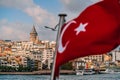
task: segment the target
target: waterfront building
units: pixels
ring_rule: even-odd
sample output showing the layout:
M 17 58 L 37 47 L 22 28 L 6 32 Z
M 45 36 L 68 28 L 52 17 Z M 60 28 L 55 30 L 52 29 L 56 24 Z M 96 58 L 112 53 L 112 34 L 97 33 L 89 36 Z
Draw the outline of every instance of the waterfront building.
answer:
M 4 52 L 3 51 L 3 47 L 1 45 L 0 47 L 0 53 Z
M 33 59 L 27 58 L 27 67 L 30 67 L 28 68 L 34 69 L 34 66 L 35 64 Z
M 48 69 L 51 69 L 51 66 L 53 62 L 54 50 L 51 48 L 47 48 L 49 49 L 44 49 L 42 57 L 42 61 L 45 65 L 46 64 Z
M 43 41 L 41 41 L 41 44 L 46 46 L 44 47 L 46 48 L 50 48 L 50 42 L 47 40 Z
M 33 70 L 34 69 L 38 70 L 42 70 L 42 64 L 40 60 L 36 60 L 28 58 L 27 59 L 27 67 L 31 68 Z
M 8 66 L 7 61 L 5 59 L 7 58 L 3 57 L 1 58 L 0 59 L 0 66 Z
M 109 53 L 112 57 L 112 63 L 113 63 L 118 66 L 120 66 L 120 49 L 116 49 L 114 50 Z
M 115 50 L 109 53 L 112 54 L 112 62 L 120 61 L 120 51 L 119 50 Z
M 14 59 L 12 59 L 10 63 L 8 61 L 7 64 L 8 65 L 12 67 L 18 68 L 19 66 L 18 62 Z
M 101 62 L 104 62 L 104 55 L 103 54 L 101 55 L 93 55 L 80 58 L 76 59 L 72 61 L 73 63 L 73 69 L 81 69 L 86 68 L 86 64 L 87 66 L 87 68 L 93 68 L 103 63 Z
M 22 65 L 24 67 L 28 67 L 27 61 L 27 57 L 21 56 L 20 55 L 21 60 L 19 61 L 20 65 Z
M 50 44 L 50 48 L 55 48 L 56 44 L 56 42 L 55 41 L 51 41 Z
M 42 62 L 39 60 L 34 60 L 34 67 L 38 70 L 42 70 Z

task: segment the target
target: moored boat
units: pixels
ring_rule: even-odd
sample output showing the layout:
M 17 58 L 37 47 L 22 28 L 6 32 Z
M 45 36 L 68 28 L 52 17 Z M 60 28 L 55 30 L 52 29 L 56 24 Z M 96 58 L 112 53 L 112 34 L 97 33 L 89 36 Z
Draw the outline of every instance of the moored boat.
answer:
M 111 69 L 107 68 L 105 71 L 101 71 L 100 73 L 107 74 L 111 74 L 120 73 L 120 70 L 115 69 Z
M 76 70 L 76 75 L 90 75 L 95 74 L 95 71 L 92 69 L 85 69 L 83 70 Z

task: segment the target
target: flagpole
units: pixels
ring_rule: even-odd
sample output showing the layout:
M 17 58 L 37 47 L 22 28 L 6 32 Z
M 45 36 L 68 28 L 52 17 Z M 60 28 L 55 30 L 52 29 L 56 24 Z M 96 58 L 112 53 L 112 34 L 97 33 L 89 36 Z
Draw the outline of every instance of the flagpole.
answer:
M 51 75 L 51 80 L 54 80 L 54 76 L 55 72 L 54 74 L 55 70 L 55 66 L 57 54 L 57 49 L 59 38 L 60 33 L 61 29 L 61 28 L 65 22 L 65 17 L 68 15 L 64 14 L 60 14 L 57 16 L 61 17 L 59 19 L 58 30 L 56 40 L 55 53 L 54 52 L 53 65 Z

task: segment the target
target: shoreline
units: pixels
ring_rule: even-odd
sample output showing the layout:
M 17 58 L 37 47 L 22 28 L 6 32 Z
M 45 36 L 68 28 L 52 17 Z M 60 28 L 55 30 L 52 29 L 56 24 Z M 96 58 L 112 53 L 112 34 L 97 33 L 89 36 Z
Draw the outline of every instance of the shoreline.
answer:
M 40 71 L 26 72 L 0 72 L 0 75 L 50 75 L 51 74 L 51 70 L 40 70 Z M 60 74 L 75 74 L 75 71 L 71 70 L 60 70 Z

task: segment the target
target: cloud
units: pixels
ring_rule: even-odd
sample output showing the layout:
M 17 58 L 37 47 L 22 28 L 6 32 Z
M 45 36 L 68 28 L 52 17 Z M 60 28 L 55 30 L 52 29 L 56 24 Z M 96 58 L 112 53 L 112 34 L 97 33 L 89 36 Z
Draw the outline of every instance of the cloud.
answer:
M 67 20 L 70 20 L 77 17 L 84 9 L 93 4 L 100 1 L 101 0 L 60 0 L 63 6 L 62 10 L 65 14 L 66 12 L 68 16 L 67 15 Z
M 49 39 L 50 40 L 55 40 L 56 34 L 56 32 L 52 32 L 54 31 L 44 29 L 43 26 L 49 26 L 54 27 L 58 22 L 58 20 L 55 20 L 59 18 L 53 14 L 55 13 L 51 13 L 44 9 L 40 6 L 36 4 L 35 4 L 33 0 L 0 0 L 0 6 L 7 7 L 15 8 L 20 10 L 22 11 L 31 17 L 32 17 L 32 18 L 34 22 L 29 24 L 25 23 L 16 22 L 12 23 L 8 21 L 5 19 L 0 21 L 0 35 L 1 33 L 0 38 L 3 37 L 4 37 L 4 39 L 21 40 L 29 40 L 29 34 L 32 28 L 33 24 L 34 23 L 35 23 L 36 29 L 38 32 L 40 37 L 39 38 L 43 40 Z M 77 17 L 77 15 L 89 5 L 93 4 L 94 3 L 99 0 L 61 0 L 62 4 L 64 5 L 64 9 L 62 10 L 60 10 L 68 14 L 67 18 L 67 22 L 70 19 Z M 13 35 L 14 33 L 14 37 Z
M 25 41 L 23 40 L 28 41 L 29 41 L 30 33 L 32 29 L 33 25 L 33 24 L 22 23 L 18 22 L 10 22 L 6 19 L 2 19 L 4 20 L 0 20 L 0 32 L 1 36 L 0 34 L 0 39 L 7 40 L 19 41 L 20 40 Z M 55 32 L 51 30 L 47 30 L 43 27 L 38 27 L 38 25 L 34 25 L 37 27 L 35 27 L 38 33 L 38 35 L 40 40 L 51 40 L 49 41 L 55 40 L 56 36 L 56 30 Z
M 57 23 L 56 17 L 58 16 L 55 17 L 54 14 L 53 14 L 42 8 L 36 4 L 35 4 L 33 0 L 0 0 L 0 6 L 14 8 L 18 9 L 22 11 L 31 17 L 32 17 L 33 21 L 34 21 L 33 23 L 27 24 L 28 23 L 15 22 L 13 23 L 12 21 L 12 23 L 8 21 L 7 20 L 7 19 L 0 20 L 0 34 L 3 34 L 1 35 L 0 36 L 0 38 L 6 39 L 17 40 L 29 40 L 29 34 L 32 28 L 34 22 L 34 24 L 36 26 L 36 30 L 37 30 L 40 37 L 39 38 L 43 40 L 49 39 L 50 40 L 55 40 L 56 34 L 57 33 L 50 30 L 46 30 L 43 26 L 49 26 L 54 27 Z
M 51 26 L 55 26 L 56 23 L 57 25 L 57 17 L 55 17 L 53 13 L 51 13 L 44 9 L 40 6 L 39 6 L 36 4 L 35 4 L 33 0 L 0 0 L 0 6 L 4 6 L 9 7 L 16 8 L 21 10 L 27 14 L 32 17 L 32 18 L 35 22 L 35 23 L 40 25 L 42 26 L 47 24 L 47 25 Z M 100 0 L 60 0 L 64 6 L 64 9 L 61 11 L 69 14 L 68 15 L 72 16 L 70 17 L 77 15 L 88 6 L 99 1 Z M 68 19 L 71 19 L 69 16 Z
M 24 9 L 24 13 L 25 12 L 34 19 L 36 23 L 42 25 L 40 24 L 45 24 L 43 25 L 47 24 L 51 26 L 53 26 L 57 23 L 56 20 L 56 19 L 53 14 L 49 13 L 45 10 L 41 8 L 39 7 L 41 6 L 36 6 L 34 7 L 29 7 Z
M 54 26 L 57 22 L 56 21 L 56 17 L 54 16 L 55 15 L 42 8 L 36 4 L 35 4 L 33 0 L 0 0 L 0 6 L 2 6 L 14 8 L 18 9 L 24 12 L 30 16 L 31 16 L 34 21 L 34 23 L 41 25 L 45 25 L 46 23 L 51 26 Z M 51 23 L 46 22 L 48 21 Z
M 1 39 L 5 39 L 6 41 L 6 39 L 17 40 L 28 40 L 29 35 L 30 34 L 26 32 L 28 32 L 26 28 L 30 26 L 29 24 L 17 23 L 11 23 L 9 22 L 5 19 L 1 20 L 0 21 L 0 35 L 1 33 L 0 37 Z
M 80 12 L 90 5 L 95 3 L 99 1 L 100 0 L 61 0 L 63 4 L 66 9 L 67 10 L 68 10 L 75 13 L 76 12 Z

